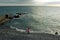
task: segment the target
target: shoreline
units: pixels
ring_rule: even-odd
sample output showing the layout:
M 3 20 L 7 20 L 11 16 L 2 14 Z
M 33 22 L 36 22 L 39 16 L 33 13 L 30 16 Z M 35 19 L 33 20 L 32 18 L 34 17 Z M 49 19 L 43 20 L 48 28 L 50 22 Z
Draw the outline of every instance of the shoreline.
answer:
M 30 34 L 19 32 L 15 30 L 7 29 L 9 30 L 5 29 L 7 30 L 3 29 L 1 30 L 0 31 L 0 40 L 60 40 L 59 37 L 60 39 L 60 35 L 55 35 L 44 33 L 30 33 Z M 2 31 L 2 32 L 1 33 L 1 31 Z

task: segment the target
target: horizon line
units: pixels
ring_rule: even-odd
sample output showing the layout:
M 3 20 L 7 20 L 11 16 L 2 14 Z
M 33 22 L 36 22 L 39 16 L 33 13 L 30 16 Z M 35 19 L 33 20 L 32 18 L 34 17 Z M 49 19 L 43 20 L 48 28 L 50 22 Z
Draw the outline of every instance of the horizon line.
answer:
M 0 6 L 45 6 L 43 4 L 37 5 L 39 4 L 0 4 Z
M 60 4 L 0 4 L 0 6 L 60 6 Z

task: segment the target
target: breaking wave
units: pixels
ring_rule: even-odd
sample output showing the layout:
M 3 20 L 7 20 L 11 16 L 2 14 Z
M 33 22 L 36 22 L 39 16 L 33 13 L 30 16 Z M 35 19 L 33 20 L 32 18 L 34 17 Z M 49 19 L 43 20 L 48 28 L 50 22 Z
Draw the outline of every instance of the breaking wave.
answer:
M 17 31 L 26 33 L 26 30 L 17 28 L 16 27 L 10 26 L 11 29 L 15 29 Z M 36 31 L 30 30 L 30 33 L 47 33 L 49 32 L 44 32 Z M 53 33 L 48 33 L 51 34 Z

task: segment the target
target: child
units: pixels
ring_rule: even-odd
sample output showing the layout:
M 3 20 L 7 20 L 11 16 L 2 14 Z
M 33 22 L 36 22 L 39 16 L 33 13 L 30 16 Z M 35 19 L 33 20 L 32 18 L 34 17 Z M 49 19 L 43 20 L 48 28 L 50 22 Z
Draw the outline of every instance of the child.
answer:
M 29 35 L 30 33 L 30 28 L 28 27 L 26 31 Z

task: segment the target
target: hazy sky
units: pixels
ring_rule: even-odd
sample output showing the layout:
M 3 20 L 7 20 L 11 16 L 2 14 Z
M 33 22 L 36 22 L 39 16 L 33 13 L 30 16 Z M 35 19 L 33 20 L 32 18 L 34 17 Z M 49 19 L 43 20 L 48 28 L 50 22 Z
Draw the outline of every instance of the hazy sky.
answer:
M 60 0 L 0 0 L 0 4 L 37 4 L 38 5 L 42 4 L 43 5 L 48 4 L 52 2 L 52 3 L 56 3 L 54 2 L 58 3 Z
M 27 3 L 32 3 L 32 0 L 0 0 L 0 3 L 18 3 L 22 4 Z
M 0 3 L 36 3 L 45 2 L 49 2 L 60 1 L 60 0 L 0 0 Z

